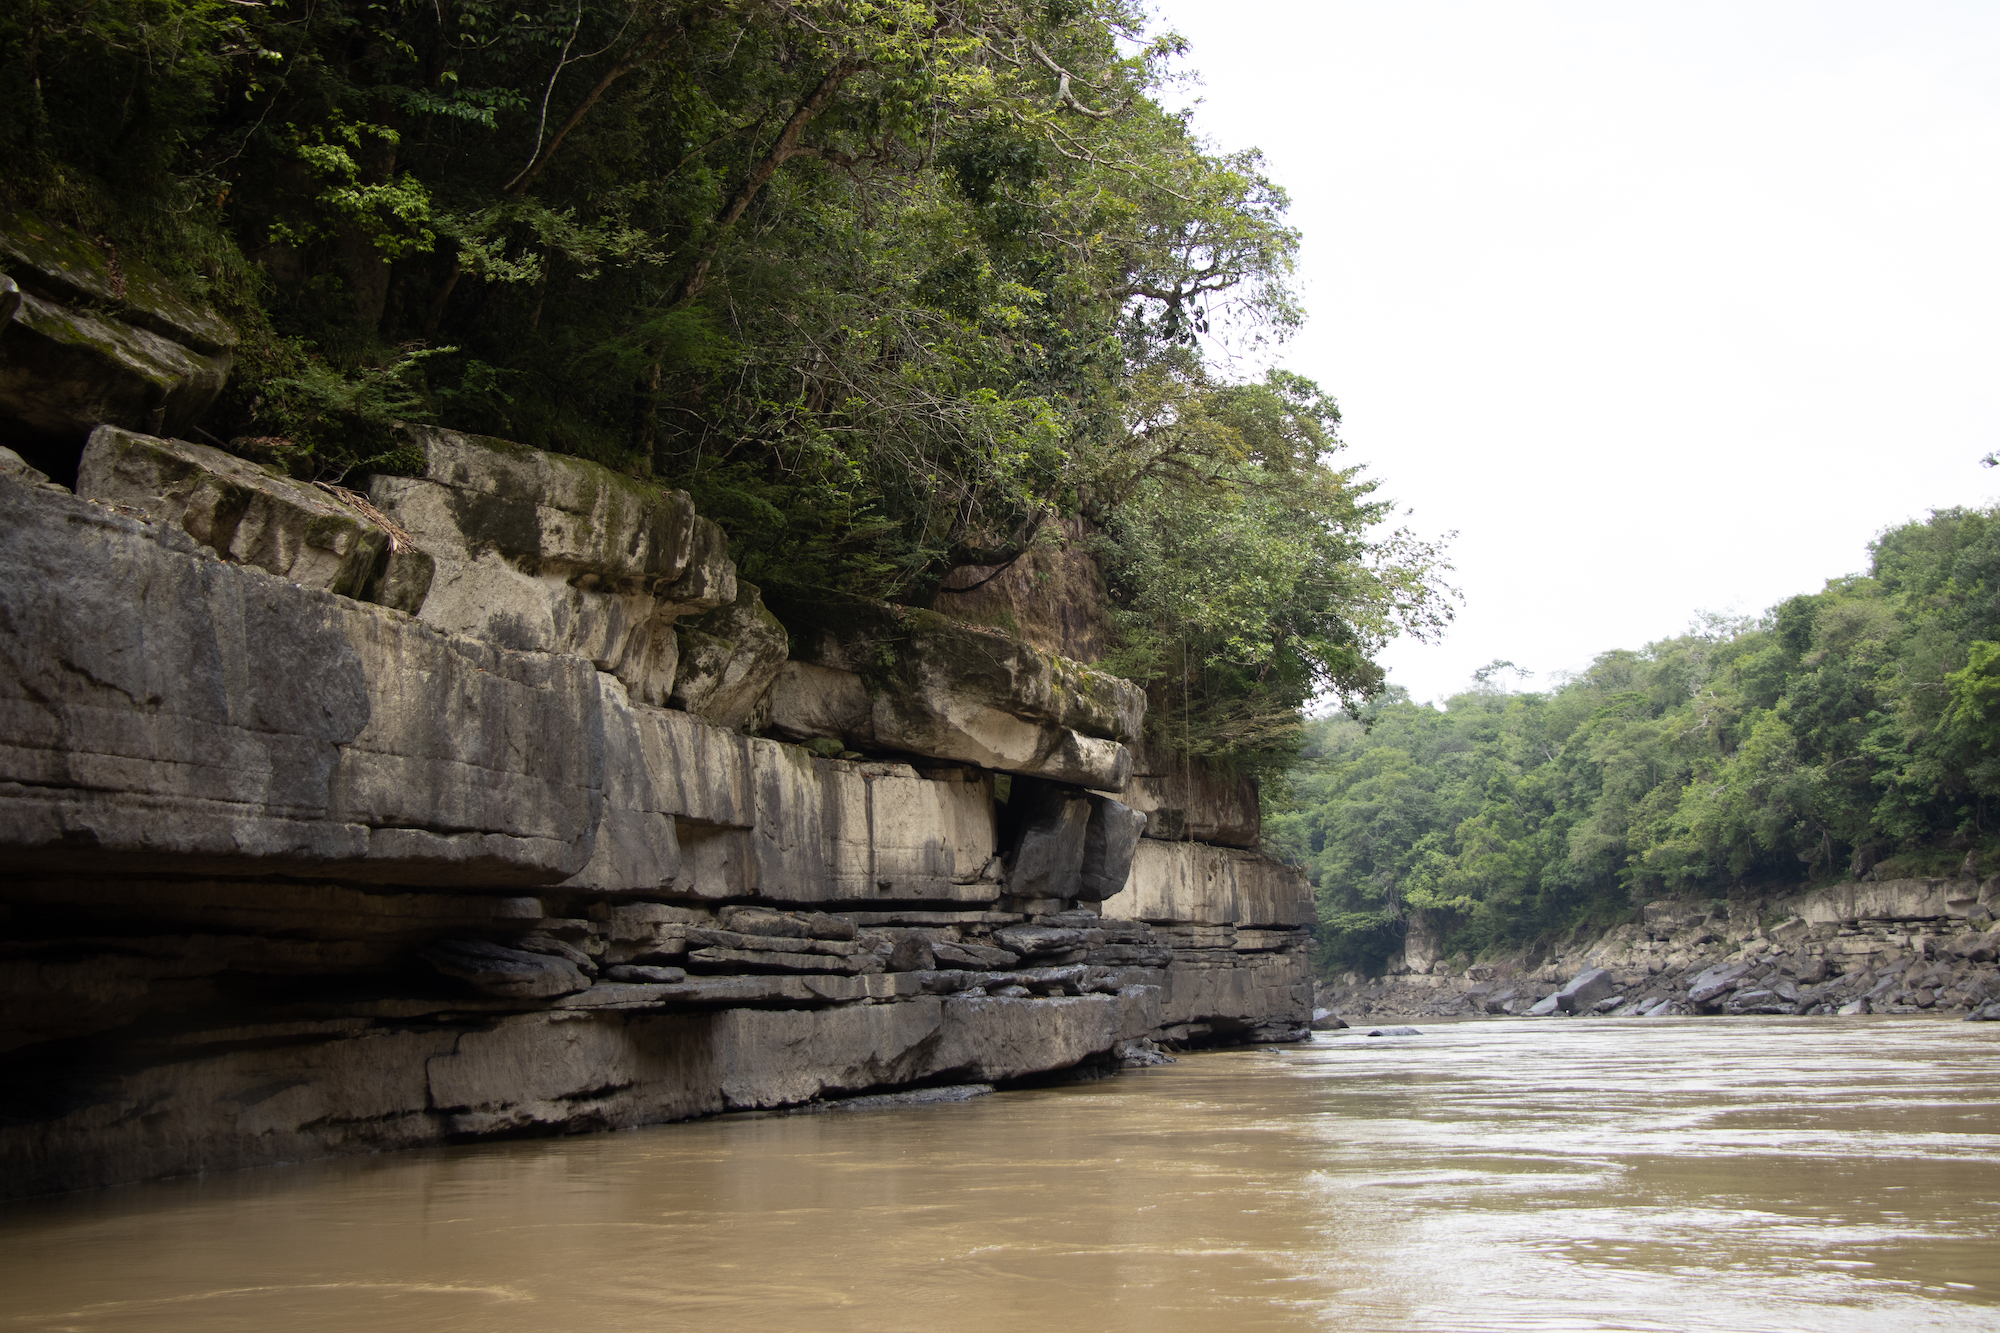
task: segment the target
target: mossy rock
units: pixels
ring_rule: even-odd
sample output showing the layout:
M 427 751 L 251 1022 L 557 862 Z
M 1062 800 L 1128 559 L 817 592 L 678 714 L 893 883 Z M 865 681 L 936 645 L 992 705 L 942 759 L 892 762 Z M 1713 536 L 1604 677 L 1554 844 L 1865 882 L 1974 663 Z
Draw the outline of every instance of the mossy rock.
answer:
M 77 230 L 25 212 L 0 213 L 0 261 L 24 288 L 51 299 L 104 311 L 210 356 L 232 351 L 239 341 L 236 329 L 209 309 L 186 296 L 137 254 L 117 253 L 115 270 L 112 252 Z

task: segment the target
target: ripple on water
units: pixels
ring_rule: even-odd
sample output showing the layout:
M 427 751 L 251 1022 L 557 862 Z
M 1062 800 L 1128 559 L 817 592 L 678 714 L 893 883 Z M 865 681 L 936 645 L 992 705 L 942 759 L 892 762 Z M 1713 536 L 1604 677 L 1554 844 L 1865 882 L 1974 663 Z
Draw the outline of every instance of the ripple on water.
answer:
M 1306 1047 L 1207 1054 L 1112 1081 L 903 1112 L 718 1122 L 240 1173 L 16 1204 L 0 1210 L 0 1329 L 494 1331 L 594 1328 L 1010 1328 L 1035 1320 L 1077 1329 L 1682 1330 L 2000 1329 L 2000 1027 L 1924 1019 L 1748 1020 L 1436 1023 L 1410 1038 L 1325 1037 Z

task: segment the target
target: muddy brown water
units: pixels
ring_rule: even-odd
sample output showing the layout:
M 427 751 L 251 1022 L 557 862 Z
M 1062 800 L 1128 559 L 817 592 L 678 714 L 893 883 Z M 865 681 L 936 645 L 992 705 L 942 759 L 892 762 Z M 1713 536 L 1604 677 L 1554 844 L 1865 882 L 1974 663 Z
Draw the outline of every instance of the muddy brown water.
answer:
M 0 1206 L 0 1330 L 250 1331 L 825 1329 L 1857 1330 L 2000 1329 L 2000 1025 L 1889 1017 L 1865 1020 L 1516 1021 L 1421 1025 L 1421 1037 L 1324 1036 L 1308 1047 L 1209 1053 L 1105 1082 L 908 1110 L 721 1121 L 242 1172 Z

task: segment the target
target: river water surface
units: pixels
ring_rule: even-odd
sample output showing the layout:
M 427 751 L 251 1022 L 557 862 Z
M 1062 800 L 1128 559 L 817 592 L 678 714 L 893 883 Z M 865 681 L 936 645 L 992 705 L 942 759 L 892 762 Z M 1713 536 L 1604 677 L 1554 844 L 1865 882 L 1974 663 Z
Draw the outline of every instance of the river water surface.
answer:
M 1373 1330 L 2000 1330 L 2000 1026 L 1914 1018 L 1810 1020 L 1752 1019 L 1426 1023 L 1415 1037 L 1322 1036 L 1309 1046 L 1210 1053 L 1096 1084 L 1000 1095 L 926 1109 L 743 1119 L 269 1169 L 18 1203 L 0 1208 L 0 1330 L 449 1331 L 754 1329 Z

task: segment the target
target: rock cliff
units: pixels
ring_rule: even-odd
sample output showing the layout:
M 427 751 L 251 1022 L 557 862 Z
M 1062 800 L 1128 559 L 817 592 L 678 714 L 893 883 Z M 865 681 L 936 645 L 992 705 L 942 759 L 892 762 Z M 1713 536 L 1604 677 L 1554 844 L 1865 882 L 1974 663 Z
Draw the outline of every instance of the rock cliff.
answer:
M 722 533 L 677 492 L 503 442 L 432 430 L 412 432 L 421 467 L 356 489 L 310 485 L 202 445 L 143 432 L 181 409 L 98 422 L 70 468 L 75 494 L 20 463 L 0 470 L 0 980 L 1 1194 L 22 1194 L 336 1154 L 648 1123 L 891 1089 L 1103 1073 L 1190 1042 L 1295 1039 L 1309 1018 L 1304 879 L 1254 851 L 1254 790 L 1131 775 L 1144 697 L 1129 684 L 993 629 L 799 589 L 757 589 L 737 579 Z
M 1390 976 L 1370 980 L 1351 976 L 1319 990 L 1319 1003 L 1329 1017 L 1479 1014 L 1657 1016 L 1703 1014 L 1822 1014 L 1960 1012 L 2000 1018 L 2000 925 L 2000 878 L 1970 877 L 1849 882 L 1805 893 L 1726 906 L 1664 901 L 1648 905 L 1637 920 L 1552 950 L 1453 967 L 1436 958 L 1435 940 L 1415 935 L 1405 964 Z

